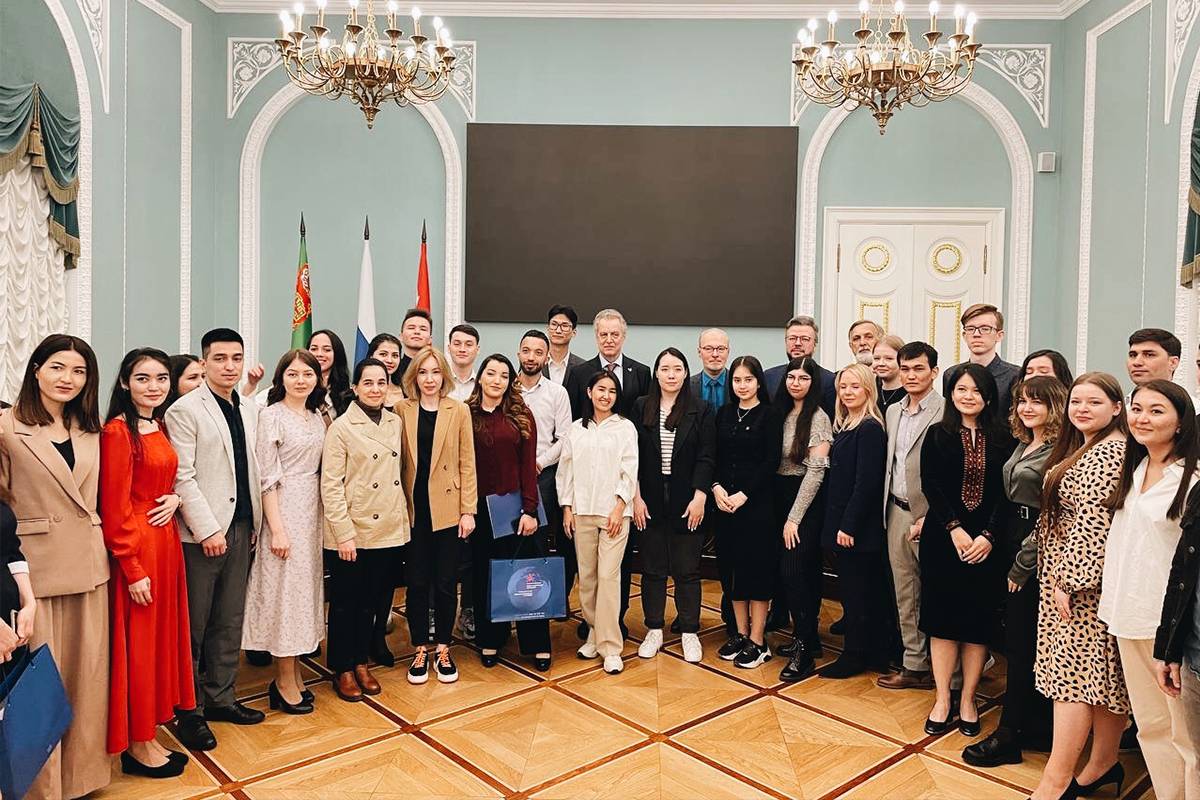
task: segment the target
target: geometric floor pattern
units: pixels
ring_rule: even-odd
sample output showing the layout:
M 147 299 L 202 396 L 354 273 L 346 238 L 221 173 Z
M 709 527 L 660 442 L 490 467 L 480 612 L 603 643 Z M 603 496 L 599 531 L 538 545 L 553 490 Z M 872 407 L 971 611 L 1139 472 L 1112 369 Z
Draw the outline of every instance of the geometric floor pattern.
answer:
M 115 769 L 113 783 L 92 800 L 183 800 L 187 798 L 237 798 L 241 800 L 380 800 L 500 798 L 511 800 L 625 800 L 795 798 L 802 800 L 901 798 L 976 800 L 1025 797 L 1037 782 L 1046 756 L 1032 753 L 1023 764 L 988 770 L 969 768 L 958 756 L 966 742 L 958 732 L 931 738 L 921 730 L 932 699 L 931 692 L 878 690 L 872 674 L 841 682 L 814 677 L 790 686 L 777 680 L 783 664 L 778 655 L 758 670 L 740 670 L 715 656 L 724 639 L 719 616 L 719 587 L 705 581 L 702 620 L 705 662 L 692 666 L 683 660 L 677 636 L 669 636 L 658 659 L 638 659 L 634 642 L 626 642 L 624 673 L 606 676 L 597 662 L 577 660 L 574 622 L 552 623 L 554 662 L 550 673 L 538 673 L 513 650 L 503 651 L 499 666 L 485 671 L 468 642 L 453 646 L 461 680 L 454 684 L 408 685 L 400 659 L 412 653 L 403 618 L 389 641 L 398 666 L 374 670 L 384 692 L 361 703 L 343 703 L 333 694 L 323 662 L 304 661 L 305 678 L 316 697 L 316 713 L 296 717 L 268 711 L 265 692 L 272 670 L 241 666 L 238 690 L 243 702 L 267 712 L 266 722 L 256 726 L 213 725 L 219 747 L 193 756 L 185 773 L 175 780 L 128 779 Z M 1154 796 L 1139 754 L 1122 754 L 1128 776 L 1123 798 L 1151 800 Z M 1004 672 L 1002 660 L 983 683 L 985 733 L 995 725 Z M 827 633 L 838 606 L 828 601 L 821 617 L 826 659 L 835 657 L 840 640 Z M 629 615 L 632 639 L 641 639 L 640 604 L 635 599 Z M 161 742 L 182 750 L 168 729 L 159 729 Z

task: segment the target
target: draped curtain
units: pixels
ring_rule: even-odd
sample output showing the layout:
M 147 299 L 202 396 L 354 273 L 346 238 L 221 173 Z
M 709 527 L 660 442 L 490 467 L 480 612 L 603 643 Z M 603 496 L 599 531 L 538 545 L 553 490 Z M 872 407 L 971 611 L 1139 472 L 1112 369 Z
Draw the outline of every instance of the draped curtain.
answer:
M 11 88 L 0 86 L 0 399 L 14 401 L 30 352 L 46 334 L 67 329 L 65 270 L 73 267 L 79 248 L 76 207 L 79 122 L 63 116 L 47 102 L 35 85 Z

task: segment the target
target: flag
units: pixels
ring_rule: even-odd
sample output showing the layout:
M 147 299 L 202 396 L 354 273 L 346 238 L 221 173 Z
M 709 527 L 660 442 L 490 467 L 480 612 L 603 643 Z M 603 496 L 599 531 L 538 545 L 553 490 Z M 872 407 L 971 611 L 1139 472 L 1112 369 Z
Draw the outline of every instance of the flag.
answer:
M 424 219 L 423 221 L 417 281 L 417 290 L 415 307 L 431 313 L 431 306 L 429 282 L 429 271 L 427 257 L 427 246 L 426 225 Z
M 364 225 L 364 243 L 360 274 L 355 355 L 355 362 L 360 361 L 368 356 L 368 347 L 370 340 L 374 338 L 377 332 L 376 328 L 373 293 L 373 277 L 372 264 L 369 246 L 369 217 Z
M 297 275 L 293 305 L 291 349 L 307 349 L 312 333 L 312 307 L 308 258 L 306 249 L 304 217 L 302 213 L 300 225 L 300 246 Z

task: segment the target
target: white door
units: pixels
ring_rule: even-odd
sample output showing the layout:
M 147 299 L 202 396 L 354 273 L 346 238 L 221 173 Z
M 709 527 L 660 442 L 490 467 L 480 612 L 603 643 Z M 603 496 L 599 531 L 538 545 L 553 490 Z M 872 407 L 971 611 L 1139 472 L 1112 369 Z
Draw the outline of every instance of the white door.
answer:
M 835 370 L 853 361 L 847 341 L 850 324 L 861 319 L 871 319 L 906 341 L 924 340 L 939 350 L 939 363 L 944 366 L 964 360 L 959 318 L 968 305 L 987 301 L 1001 306 L 1004 222 L 1004 209 L 887 209 L 829 208 L 825 209 L 822 325 L 821 363 Z

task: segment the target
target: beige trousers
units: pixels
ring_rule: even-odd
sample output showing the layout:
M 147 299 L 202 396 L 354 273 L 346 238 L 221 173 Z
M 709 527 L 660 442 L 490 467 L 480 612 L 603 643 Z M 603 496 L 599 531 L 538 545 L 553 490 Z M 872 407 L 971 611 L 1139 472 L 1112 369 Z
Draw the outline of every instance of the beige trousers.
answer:
M 1154 676 L 1153 641 L 1117 638 L 1118 646 L 1133 713 L 1138 725 L 1138 739 L 1158 800 L 1200 800 L 1200 766 L 1197 762 L 1196 742 L 1191 741 L 1187 728 L 1185 697 L 1170 698 L 1159 689 Z
M 581 515 L 575 517 L 574 541 L 578 566 L 579 592 L 583 615 L 590 628 L 589 639 L 602 657 L 620 655 L 623 649 L 623 639 L 619 621 L 621 601 L 621 564 L 628 538 L 630 521 L 627 517 L 623 522 L 621 532 L 615 537 L 610 537 L 606 530 L 607 517 Z
M 59 746 L 54 750 L 26 796 L 26 800 L 58 800 L 81 797 L 108 784 L 111 778 L 111 760 L 106 751 L 110 634 L 108 586 L 107 582 L 88 593 L 42 598 L 38 600 L 31 650 L 48 642 L 59 670 L 74 717 Z
M 903 668 L 914 671 L 929 671 L 931 667 L 927 636 L 918 628 L 921 596 L 921 581 L 919 557 L 919 542 L 909 541 L 908 536 L 910 528 L 914 521 L 913 515 L 888 501 L 887 534 L 888 554 L 892 572 L 903 649 Z

